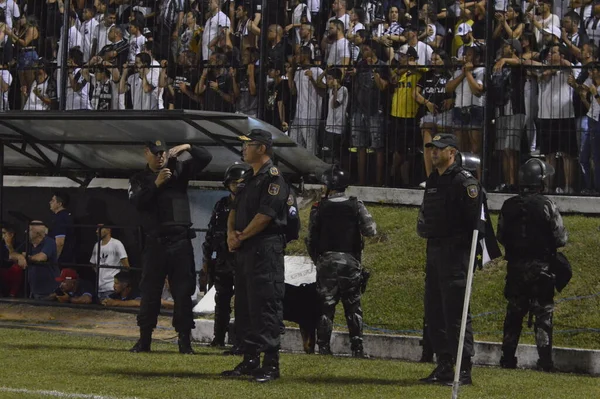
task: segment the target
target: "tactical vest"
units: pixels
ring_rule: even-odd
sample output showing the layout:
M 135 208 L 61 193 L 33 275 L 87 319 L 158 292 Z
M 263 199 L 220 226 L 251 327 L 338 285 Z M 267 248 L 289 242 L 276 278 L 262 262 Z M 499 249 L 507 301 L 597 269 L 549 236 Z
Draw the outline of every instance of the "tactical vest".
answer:
M 542 195 L 538 194 L 533 195 L 519 196 L 511 198 L 502 209 L 503 223 L 503 235 L 505 239 L 506 258 L 508 262 L 519 259 L 538 259 L 543 260 L 548 258 L 554 252 L 552 230 L 549 221 L 545 213 L 546 198 Z
M 474 222 L 466 223 L 460 214 L 459 208 L 461 199 L 460 196 L 466 188 L 464 188 L 463 183 L 460 179 L 456 179 L 457 174 L 463 171 L 457 167 L 448 173 L 428 181 L 421 209 L 419 215 L 417 230 L 419 235 L 424 238 L 442 238 L 468 234 L 472 232 Z
M 340 252 L 349 253 L 360 259 L 362 248 L 362 240 L 359 225 L 358 200 L 354 197 L 350 197 L 348 200 L 337 202 L 324 199 L 319 205 L 318 215 L 320 224 L 319 241 L 319 254 L 327 252 Z

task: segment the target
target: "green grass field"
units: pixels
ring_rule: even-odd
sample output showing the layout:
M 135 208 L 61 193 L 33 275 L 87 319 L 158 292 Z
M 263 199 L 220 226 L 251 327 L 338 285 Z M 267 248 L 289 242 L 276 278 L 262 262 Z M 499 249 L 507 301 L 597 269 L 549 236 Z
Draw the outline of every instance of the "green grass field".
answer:
M 0 328 L 0 356 L 2 363 L 0 398 L 49 398 L 35 391 L 54 391 L 54 397 L 82 398 L 73 394 L 98 395 L 97 399 L 110 398 L 264 398 L 451 398 L 451 387 L 421 385 L 417 380 L 430 372 L 433 365 L 383 360 L 361 360 L 298 354 L 282 354 L 282 379 L 263 386 L 243 379 L 227 380 L 219 376 L 220 371 L 233 367 L 240 358 L 222 356 L 217 349 L 197 347 L 197 356 L 183 356 L 178 354 L 176 345 L 169 343 L 153 343 L 153 354 L 132 354 L 127 351 L 133 342 L 128 340 L 8 328 Z M 525 370 L 504 370 L 497 368 L 476 367 L 473 372 L 474 386 L 461 389 L 460 398 L 492 399 L 497 398 L 592 399 L 600 397 L 600 385 L 597 378 L 568 374 L 549 374 Z M 16 392 L 8 389 L 28 390 Z
M 363 262 L 372 272 L 369 288 L 363 298 L 364 321 L 367 326 L 366 332 L 388 332 L 411 334 L 422 329 L 424 282 L 425 240 L 418 237 L 415 230 L 418 209 L 414 207 L 397 207 L 367 204 L 378 226 L 378 235 L 366 241 Z M 600 349 L 600 243 L 599 218 L 580 216 L 566 216 L 564 220 L 569 233 L 569 242 L 564 251 L 572 263 L 574 275 L 571 282 L 562 293 L 556 296 L 557 303 L 554 320 L 555 324 L 555 346 Z M 472 302 L 473 325 L 477 340 L 502 341 L 502 326 L 506 302 L 503 296 L 505 262 L 500 260 L 487 265 L 483 271 L 477 271 L 474 280 Z M 299 255 L 306 253 L 302 238 L 288 247 L 288 254 Z M 521 343 L 535 343 L 529 329 L 525 329 Z M 303 236 L 305 234 L 309 209 L 301 211 L 303 222 Z M 338 317 L 339 328 L 343 328 L 343 317 Z M 494 227 L 497 223 L 497 215 L 492 215 Z

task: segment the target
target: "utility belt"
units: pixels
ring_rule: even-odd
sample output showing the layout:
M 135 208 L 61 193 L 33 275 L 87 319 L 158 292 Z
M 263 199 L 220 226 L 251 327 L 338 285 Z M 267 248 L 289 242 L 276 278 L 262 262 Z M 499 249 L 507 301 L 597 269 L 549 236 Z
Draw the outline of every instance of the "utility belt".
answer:
M 151 240 L 159 241 L 157 242 L 162 245 L 167 245 L 183 240 L 192 239 L 196 237 L 196 233 L 192 230 L 186 227 L 181 227 L 181 230 L 179 229 L 167 232 L 149 232 L 145 236 Z

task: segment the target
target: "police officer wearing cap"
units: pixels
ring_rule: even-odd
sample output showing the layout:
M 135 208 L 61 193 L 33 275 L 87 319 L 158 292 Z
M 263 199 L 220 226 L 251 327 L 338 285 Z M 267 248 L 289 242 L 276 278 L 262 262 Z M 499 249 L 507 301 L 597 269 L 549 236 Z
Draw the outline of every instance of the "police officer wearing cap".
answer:
M 225 336 L 228 330 L 230 319 L 231 308 L 230 304 L 234 294 L 234 271 L 235 267 L 234 254 L 227 249 L 227 223 L 231 205 L 235 197 L 238 182 L 245 173 L 251 169 L 248 164 L 237 162 L 228 167 L 224 176 L 223 185 L 229 190 L 230 194 L 220 199 L 215 205 L 211 216 L 203 245 L 203 270 L 208 274 L 210 283 L 214 285 L 216 290 L 215 299 L 215 311 L 214 338 L 210 346 L 225 346 Z M 243 336 L 241 329 L 236 328 L 236 340 Z M 233 345 L 232 354 L 237 351 L 237 345 Z
M 142 260 L 142 275 L 140 286 L 142 297 L 140 309 L 137 320 L 140 331 L 140 338 L 130 352 L 150 352 L 152 332 L 156 326 L 161 304 L 161 296 L 166 276 L 168 276 L 174 303 L 173 325 L 179 336 L 179 352 L 185 354 L 193 354 L 190 341 L 191 330 L 194 326 L 191 297 L 195 290 L 195 266 L 192 245 L 190 239 L 196 235 L 190 229 L 192 224 L 187 190 L 189 181 L 212 161 L 212 156 L 205 148 L 184 144 L 168 149 L 164 140 L 154 140 L 146 143 L 144 154 L 147 164 L 145 169 L 131 177 L 128 191 L 130 201 L 140 213 L 144 237 Z
M 470 172 L 463 169 L 456 160 L 458 144 L 455 136 L 450 134 L 438 134 L 427 145 L 431 150 L 434 170 L 427 179 L 425 192 L 418 219 L 417 231 L 420 236 L 427 239 L 426 280 L 425 287 L 425 317 L 430 341 L 437 356 L 438 365 L 432 373 L 421 381 L 428 383 L 452 384 L 454 377 L 453 366 L 456 359 L 470 254 L 472 235 L 480 216 L 480 185 Z M 471 384 L 471 358 L 474 353 L 471 320 L 469 314 L 464 342 L 464 349 L 460 377 L 461 384 Z
M 361 306 L 361 290 L 364 283 L 361 262 L 361 256 L 363 245 L 362 236 L 374 236 L 376 232 L 376 224 L 364 204 L 355 197 L 345 196 L 345 191 L 349 184 L 348 174 L 334 164 L 322 174 L 321 181 L 326 187 L 326 194 L 324 199 L 314 204 L 310 212 L 309 231 L 306 241 L 308 251 L 317 268 L 317 289 L 320 297 L 322 313 L 317 330 L 317 340 L 320 354 L 331 355 L 330 343 L 336 306 L 341 299 L 348 326 L 352 356 L 360 358 L 364 357 L 363 348 L 363 314 Z
M 541 194 L 545 187 L 544 180 L 555 172 L 549 164 L 533 157 L 519 169 L 519 182 L 520 194 L 509 199 L 502 206 L 498 222 L 498 240 L 505 246 L 505 258 L 507 262 L 507 273 L 504 293 L 508 302 L 505 320 L 502 349 L 503 354 L 499 364 L 504 368 L 517 368 L 517 360 L 515 356 L 522 328 L 523 319 L 528 312 L 535 320 L 533 324 L 539 359 L 537 365 L 539 370 L 550 371 L 554 369 L 552 357 L 552 335 L 555 285 L 558 290 L 562 289 L 552 267 L 557 248 L 565 246 L 568 238 L 561 215 L 553 201 Z
M 236 253 L 236 320 L 249 327 L 242 345 L 244 356 L 243 361 L 232 370 L 224 371 L 222 376 L 234 376 L 251 375 L 256 382 L 267 382 L 279 378 L 280 327 L 283 323 L 284 269 L 284 250 L 285 246 L 284 229 L 287 222 L 286 204 L 290 191 L 289 187 L 272 161 L 272 138 L 269 132 L 255 128 L 248 136 L 242 136 L 243 144 L 243 160 L 251 166 L 252 170 L 244 174 L 238 184 L 237 193 L 229 214 L 227 240 L 229 250 Z M 261 368 L 260 363 L 260 353 L 265 353 Z

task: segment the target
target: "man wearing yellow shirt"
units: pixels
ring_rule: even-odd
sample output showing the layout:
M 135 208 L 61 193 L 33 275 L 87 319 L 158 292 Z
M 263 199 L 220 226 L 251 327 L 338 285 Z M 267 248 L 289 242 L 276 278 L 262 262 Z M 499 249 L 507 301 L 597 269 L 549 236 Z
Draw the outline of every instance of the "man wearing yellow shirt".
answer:
M 417 116 L 420 107 L 413 95 L 413 91 L 420 79 L 422 74 L 417 67 L 418 52 L 411 46 L 402 46 L 398 54 L 398 64 L 392 67 L 391 79 L 393 90 L 391 113 L 391 126 L 388 144 L 388 149 L 394 152 L 391 173 L 392 186 L 408 186 L 410 167 L 414 160 L 415 151 L 421 146 Z

